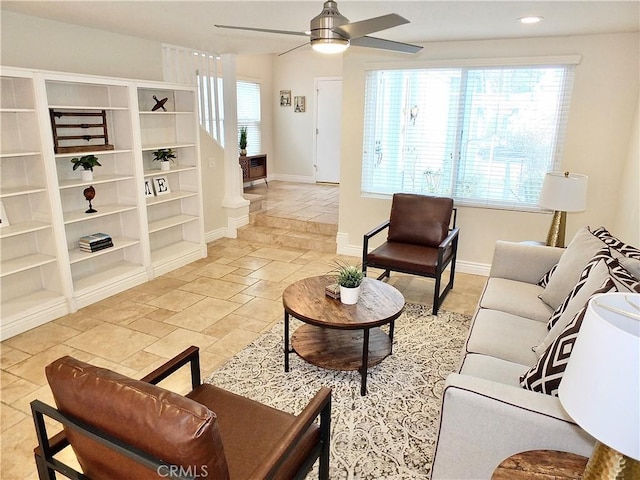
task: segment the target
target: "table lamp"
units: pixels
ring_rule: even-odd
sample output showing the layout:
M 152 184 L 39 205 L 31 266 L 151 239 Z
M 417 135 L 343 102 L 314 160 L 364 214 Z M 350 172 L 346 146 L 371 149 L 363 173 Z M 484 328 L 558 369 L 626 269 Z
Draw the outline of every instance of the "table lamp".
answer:
M 559 387 L 559 399 L 564 409 L 581 428 L 596 439 L 596 445 L 583 475 L 583 480 L 606 479 L 640 479 L 640 294 L 615 292 L 594 296 L 590 301 L 579 333 L 571 351 L 571 355 Z
M 587 176 L 579 174 L 571 174 L 568 172 L 548 172 L 545 176 L 538 204 L 540 206 L 554 211 L 554 213 L 547 238 L 546 245 L 560 247 L 564 247 L 566 224 L 566 213 L 582 211 L 586 210 Z

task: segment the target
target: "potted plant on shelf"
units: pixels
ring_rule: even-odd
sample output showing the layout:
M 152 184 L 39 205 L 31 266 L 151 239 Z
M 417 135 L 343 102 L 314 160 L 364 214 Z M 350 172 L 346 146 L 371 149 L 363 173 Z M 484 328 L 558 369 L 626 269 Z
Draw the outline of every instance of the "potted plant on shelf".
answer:
M 358 266 L 351 265 L 346 262 L 340 261 L 335 261 L 336 266 L 335 273 L 336 281 L 340 288 L 340 299 L 343 304 L 356 304 L 358 300 L 360 289 L 364 276 L 362 269 Z
M 84 169 L 81 172 L 83 182 L 84 181 L 89 181 L 93 180 L 93 167 L 97 166 L 101 166 L 98 159 L 95 155 L 87 155 L 79 157 L 72 158 L 70 163 L 73 163 L 73 169 L 74 171 L 81 167 Z
M 173 159 L 177 158 L 172 149 L 168 148 L 169 149 L 159 149 L 153 152 L 154 157 L 153 161 L 160 161 L 160 170 L 170 170 L 170 163 Z
M 239 144 L 240 152 L 239 152 L 241 156 L 246 156 L 247 152 L 246 148 L 247 146 L 247 128 L 247 126 L 240 127 L 240 135 Z

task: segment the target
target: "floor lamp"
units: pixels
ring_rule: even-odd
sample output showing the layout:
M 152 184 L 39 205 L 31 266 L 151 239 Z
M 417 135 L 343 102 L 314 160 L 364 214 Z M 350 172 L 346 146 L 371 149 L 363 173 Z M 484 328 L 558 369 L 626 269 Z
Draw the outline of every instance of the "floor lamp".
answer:
M 640 294 L 615 292 L 594 296 L 589 302 L 579 333 L 571 350 L 571 354 L 559 387 L 558 395 L 564 409 L 582 429 L 596 439 L 596 446 L 588 462 L 582 480 L 614 479 L 619 480 L 638 480 L 640 476 Z
M 571 174 L 568 172 L 548 172 L 545 177 L 538 203 L 541 207 L 555 211 L 554 212 L 547 238 L 546 245 L 550 246 L 561 247 L 565 246 L 566 212 L 577 212 L 586 210 L 587 176 L 578 174 Z

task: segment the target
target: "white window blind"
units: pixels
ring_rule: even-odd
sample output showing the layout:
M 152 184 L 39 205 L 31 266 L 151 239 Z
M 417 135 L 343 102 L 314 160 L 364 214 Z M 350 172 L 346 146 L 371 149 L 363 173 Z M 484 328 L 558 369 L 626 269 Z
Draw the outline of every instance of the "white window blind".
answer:
M 243 81 L 237 81 L 237 116 L 238 130 L 242 127 L 247 127 L 247 155 L 253 155 L 261 153 L 261 119 L 260 96 L 260 84 L 255 82 Z M 239 130 L 238 132 L 238 140 L 239 138 Z
M 369 71 L 366 78 L 362 181 L 362 194 L 390 195 L 396 192 L 420 193 L 453 197 L 458 204 L 519 209 L 537 208 L 537 202 L 545 173 L 560 167 L 565 129 L 573 80 L 574 65 L 540 66 L 433 68 Z
M 221 77 L 217 77 L 217 82 L 214 81 L 215 77 L 204 75 L 198 71 L 197 83 L 199 94 L 199 112 L 200 122 L 203 128 L 216 140 L 224 147 L 224 119 L 223 96 L 223 81 Z

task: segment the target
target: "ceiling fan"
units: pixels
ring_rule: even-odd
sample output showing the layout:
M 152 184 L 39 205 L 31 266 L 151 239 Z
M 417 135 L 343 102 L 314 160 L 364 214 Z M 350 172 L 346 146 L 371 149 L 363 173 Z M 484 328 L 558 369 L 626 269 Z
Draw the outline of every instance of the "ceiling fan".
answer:
M 337 2 L 331 0 L 325 1 L 322 12 L 310 21 L 310 32 L 302 32 L 224 25 L 214 25 L 221 28 L 293 35 L 310 37 L 310 44 L 314 50 L 324 53 L 339 53 L 344 51 L 351 45 L 388 50 L 405 53 L 415 53 L 421 50 L 421 46 L 414 45 L 368 36 L 368 34 L 405 24 L 410 22 L 398 14 L 390 14 L 355 22 L 351 22 L 338 11 Z M 308 44 L 305 43 L 280 54 L 282 55 Z

